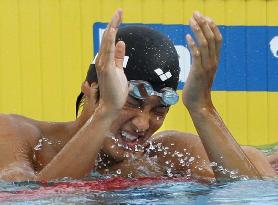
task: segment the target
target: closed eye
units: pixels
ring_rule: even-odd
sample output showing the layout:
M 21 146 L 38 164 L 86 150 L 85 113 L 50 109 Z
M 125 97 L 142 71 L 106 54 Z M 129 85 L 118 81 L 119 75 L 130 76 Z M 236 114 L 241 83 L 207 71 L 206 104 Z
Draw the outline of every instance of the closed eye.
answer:
M 158 116 L 163 117 L 166 115 L 169 109 L 169 107 L 163 106 L 158 106 L 160 107 L 156 107 L 153 109 L 153 113 Z
M 141 100 L 134 98 L 129 96 L 126 103 L 125 102 L 125 107 L 130 108 L 139 108 L 143 105 L 142 104 Z

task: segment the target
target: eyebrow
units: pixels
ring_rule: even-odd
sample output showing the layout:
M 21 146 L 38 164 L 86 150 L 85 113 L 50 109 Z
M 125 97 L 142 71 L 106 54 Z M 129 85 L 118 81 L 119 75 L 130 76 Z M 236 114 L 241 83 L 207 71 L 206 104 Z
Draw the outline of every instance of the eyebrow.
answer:
M 135 98 L 136 97 L 130 96 L 128 97 L 131 97 L 126 100 L 131 99 L 133 101 L 135 101 L 141 104 L 142 104 L 142 102 L 143 100 Z

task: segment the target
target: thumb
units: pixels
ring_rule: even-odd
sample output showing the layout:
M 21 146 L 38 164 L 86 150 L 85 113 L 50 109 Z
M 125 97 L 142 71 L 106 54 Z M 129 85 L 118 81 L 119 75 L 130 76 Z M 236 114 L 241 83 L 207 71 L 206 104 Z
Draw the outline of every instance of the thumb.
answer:
M 125 54 L 125 43 L 123 41 L 119 41 L 119 43 L 118 41 L 115 47 L 115 63 L 116 67 L 121 68 L 123 67 L 123 65 Z

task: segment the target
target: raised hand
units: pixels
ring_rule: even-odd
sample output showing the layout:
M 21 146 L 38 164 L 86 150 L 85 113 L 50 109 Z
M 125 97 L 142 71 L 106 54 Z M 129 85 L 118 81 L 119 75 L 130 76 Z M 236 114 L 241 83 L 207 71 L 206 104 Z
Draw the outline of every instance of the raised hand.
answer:
M 191 28 L 194 33 L 197 43 L 193 39 L 189 34 L 186 35 L 186 39 L 189 46 L 192 58 L 192 64 L 191 69 L 183 90 L 183 103 L 189 110 L 194 109 L 202 108 L 208 106 L 212 106 L 210 91 L 218 64 L 219 60 L 219 55 L 222 41 L 222 37 L 220 32 L 216 25 L 210 18 L 202 16 L 199 12 L 194 12 L 193 17 L 189 19 L 189 24 Z
M 230 172 L 233 170 L 238 170 L 238 176 L 246 176 L 254 178 L 261 178 L 261 175 L 254 164 L 249 159 L 235 140 L 222 120 L 216 109 L 213 105 L 211 98 L 211 89 L 218 63 L 222 39 L 221 33 L 212 20 L 203 16 L 198 12 L 194 12 L 193 16 L 189 21 L 190 26 L 193 31 L 197 41 L 197 45 L 189 34 L 186 36 L 187 42 L 189 46 L 192 57 L 192 66 L 183 90 L 183 102 L 189 111 L 191 117 L 199 136 L 211 162 L 216 162 L 218 166 L 213 168 L 215 176 L 217 180 L 230 180 L 231 178 Z M 217 167 L 221 167 L 229 171 L 222 172 L 221 169 L 217 169 Z
M 114 14 L 111 21 L 108 25 L 103 35 L 100 50 L 95 62 L 98 79 L 98 84 L 100 91 L 100 104 L 105 107 L 106 110 L 111 111 L 119 111 L 125 104 L 128 93 L 128 83 L 125 75 L 123 69 L 123 64 L 125 53 L 125 44 L 123 41 L 119 41 L 115 46 L 115 39 L 118 28 L 122 20 L 122 10 L 118 9 Z

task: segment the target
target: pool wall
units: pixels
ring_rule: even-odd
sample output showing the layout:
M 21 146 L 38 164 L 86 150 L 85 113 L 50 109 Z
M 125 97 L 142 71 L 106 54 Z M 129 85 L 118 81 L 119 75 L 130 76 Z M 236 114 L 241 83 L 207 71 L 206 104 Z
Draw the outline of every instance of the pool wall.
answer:
M 245 28 L 241 36 L 230 38 L 226 36 L 229 41 L 223 43 L 226 47 L 224 55 L 226 60 L 222 62 L 224 71 L 229 74 L 229 66 L 237 66 L 237 62 L 241 62 L 239 58 L 234 58 L 231 45 L 232 41 L 245 45 L 245 52 L 240 51 L 246 65 L 243 78 L 239 72 L 225 76 L 222 80 L 226 82 L 227 87 L 222 89 L 214 89 L 212 94 L 215 105 L 239 144 L 260 145 L 278 142 L 278 88 L 278 58 L 271 54 L 268 27 L 273 27 L 277 32 L 274 36 L 278 36 L 277 28 L 278 24 L 278 1 L 254 0 L 235 0 L 231 1 L 217 0 L 117 0 L 0 0 L 0 113 L 17 113 L 44 120 L 54 121 L 71 120 L 75 118 L 75 100 L 80 91 L 80 86 L 85 77 L 88 67 L 94 55 L 93 51 L 94 45 L 92 31 L 92 27 L 95 22 L 108 22 L 115 8 L 120 7 L 124 9 L 124 22 L 129 23 L 160 24 L 188 24 L 188 19 L 194 10 L 198 10 L 214 19 L 219 24 L 227 27 L 231 26 L 241 26 Z M 172 129 L 196 133 L 195 129 L 187 112 L 180 101 L 177 105 L 172 108 L 161 130 Z M 265 36 L 265 46 L 257 49 L 259 54 L 251 60 L 248 53 L 252 47 L 248 39 L 262 39 L 262 35 Z M 228 85 L 242 82 L 246 86 L 242 89 L 230 89 Z M 259 89 L 251 89 L 249 82 L 263 82 L 263 87 Z M 257 32 L 250 32 L 249 28 L 256 26 L 262 29 Z M 258 73 L 254 76 L 252 70 L 253 66 Z M 236 75 L 240 76 L 236 78 L 228 77 Z

